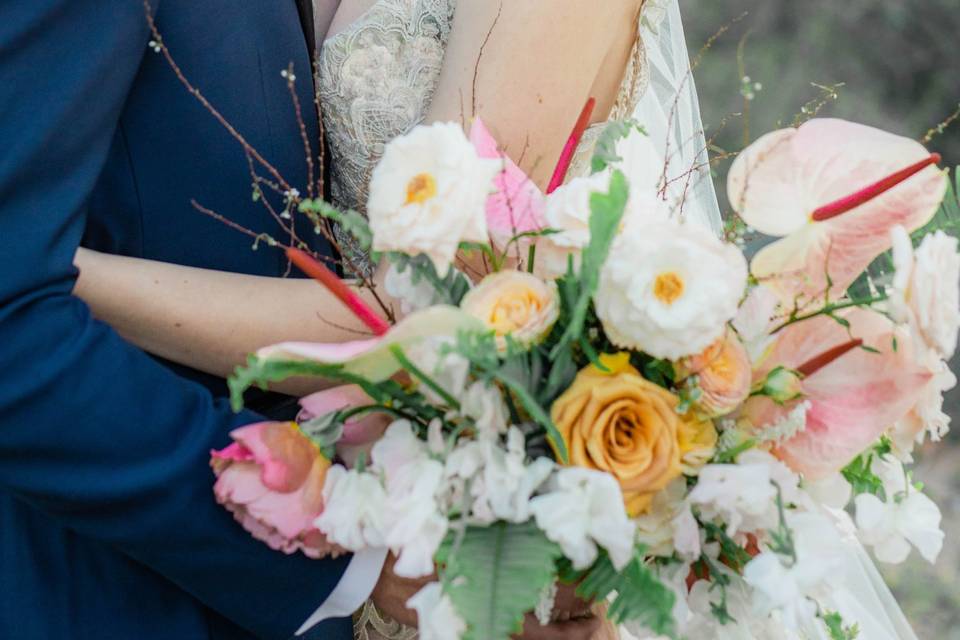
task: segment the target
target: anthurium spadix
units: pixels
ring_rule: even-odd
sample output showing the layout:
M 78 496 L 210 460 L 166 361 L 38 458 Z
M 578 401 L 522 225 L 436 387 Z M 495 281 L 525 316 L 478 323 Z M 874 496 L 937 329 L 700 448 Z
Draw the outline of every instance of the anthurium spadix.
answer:
M 877 256 L 890 248 L 890 230 L 898 224 L 911 231 L 920 228 L 934 216 L 945 195 L 948 183 L 946 176 L 936 165 L 941 160 L 916 141 L 862 125 L 837 119 L 814 119 L 797 128 L 780 130 L 762 137 L 740 154 L 728 175 L 728 193 L 732 206 L 746 223 L 764 234 L 783 238 L 762 249 L 751 262 L 754 277 L 772 282 L 786 297 L 820 297 L 826 292 L 829 273 L 833 296 L 845 291 Z
M 760 434 L 770 434 L 774 441 L 782 435 L 773 452 L 796 471 L 811 479 L 823 478 L 845 467 L 853 458 L 872 444 L 891 426 L 906 415 L 916 403 L 934 373 L 917 361 L 909 336 L 883 315 L 873 311 L 857 308 L 842 316 L 850 325 L 849 330 L 832 318 L 822 316 L 796 323 L 781 331 L 756 368 L 755 381 L 764 380 L 770 372 L 782 368 L 799 373 L 801 398 L 781 406 L 768 397 L 757 396 L 747 402 L 743 414 Z M 786 419 L 801 404 L 806 405 L 805 422 L 795 433 L 779 434 Z

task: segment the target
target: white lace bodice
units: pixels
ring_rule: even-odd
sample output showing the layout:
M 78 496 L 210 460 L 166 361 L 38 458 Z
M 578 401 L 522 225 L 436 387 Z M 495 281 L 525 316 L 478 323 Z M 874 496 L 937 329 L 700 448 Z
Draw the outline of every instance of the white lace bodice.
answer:
M 320 104 L 330 152 L 331 171 L 330 198 L 340 207 L 364 212 L 372 170 L 381 157 L 387 142 L 408 132 L 423 121 L 437 85 L 457 0 L 378 0 L 361 18 L 323 43 L 318 54 Z M 624 119 L 632 114 L 647 85 L 646 58 L 642 41 L 639 36 L 610 119 Z M 595 126 L 587 134 L 571 169 L 571 176 L 586 170 L 592 148 L 601 127 Z M 350 247 L 349 238 L 339 237 L 341 244 Z
M 330 152 L 331 170 L 330 196 L 337 206 L 364 212 L 370 175 L 383 153 L 385 143 L 407 132 L 423 121 L 438 81 L 456 0 L 378 0 L 371 8 L 345 30 L 329 38 L 323 43 L 318 56 L 320 102 Z

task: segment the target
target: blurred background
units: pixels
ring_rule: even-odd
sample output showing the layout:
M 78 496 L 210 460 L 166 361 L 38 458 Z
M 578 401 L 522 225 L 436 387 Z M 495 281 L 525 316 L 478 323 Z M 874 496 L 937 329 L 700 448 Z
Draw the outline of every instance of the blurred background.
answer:
M 725 25 L 731 27 L 709 48 L 695 72 L 708 138 L 717 133 L 715 153 L 739 150 L 743 146 L 746 121 L 752 137 L 792 123 L 801 109 L 823 107 L 819 114 L 847 118 L 919 139 L 950 117 L 960 105 L 960 0 L 680 0 L 692 57 Z M 915 553 L 903 566 L 881 567 L 922 640 L 960 640 L 960 388 L 947 397 L 948 411 L 954 418 L 954 432 L 941 445 L 929 446 L 918 455 L 917 477 L 926 484 L 928 493 L 942 508 L 947 542 L 937 565 L 932 567 Z M 960 122 L 954 122 L 927 145 L 943 154 L 946 166 L 960 165 Z M 725 162 L 715 167 L 718 175 L 727 175 Z M 720 183 L 721 207 L 728 208 Z M 960 359 L 954 359 L 954 371 L 960 371 Z

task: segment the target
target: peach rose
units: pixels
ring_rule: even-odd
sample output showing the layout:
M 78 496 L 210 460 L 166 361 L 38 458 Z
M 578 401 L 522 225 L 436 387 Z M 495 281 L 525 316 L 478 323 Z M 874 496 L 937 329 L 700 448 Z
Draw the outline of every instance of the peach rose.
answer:
M 602 362 L 609 372 L 590 366 L 580 372 L 571 387 L 554 402 L 551 415 L 567 446 L 570 464 L 610 473 L 621 485 L 627 509 L 631 516 L 639 515 L 648 509 L 655 495 L 681 474 L 680 417 L 675 411 L 680 401 L 674 394 L 646 380 L 629 363 L 628 353 L 615 356 L 602 356 Z
M 684 359 L 678 367 L 682 377 L 697 376 L 702 394 L 696 404 L 697 408 L 707 417 L 719 417 L 730 413 L 742 404 L 750 394 L 752 375 L 752 366 L 746 350 L 738 338 L 731 330 L 698 355 Z
M 274 549 L 290 554 L 299 550 L 309 557 L 318 559 L 342 554 L 343 550 L 327 541 L 325 536 L 312 523 L 323 511 L 322 492 L 330 462 L 321 453 L 318 447 L 303 434 L 295 423 L 265 422 L 240 428 L 231 433 L 234 443 L 222 450 L 212 452 L 211 464 L 217 476 L 214 492 L 218 501 L 228 509 L 248 532 Z
M 528 345 L 538 342 L 548 335 L 559 316 L 559 300 L 556 286 L 553 282 L 548 283 L 526 272 L 507 270 L 487 276 L 480 284 L 469 292 L 461 302 L 461 308 L 482 321 L 495 332 L 498 346 L 501 351 L 506 351 L 506 336 L 509 335 L 521 345 Z

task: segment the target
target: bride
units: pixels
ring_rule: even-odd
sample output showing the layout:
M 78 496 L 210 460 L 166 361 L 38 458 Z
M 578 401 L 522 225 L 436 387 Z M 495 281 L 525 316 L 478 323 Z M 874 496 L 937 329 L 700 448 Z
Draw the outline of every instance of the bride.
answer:
M 682 211 L 689 221 L 721 231 L 719 210 L 706 165 L 705 142 L 676 0 L 502 0 L 342 0 L 330 24 L 316 24 L 316 33 L 327 34 L 318 45 L 318 89 L 329 148 L 329 196 L 337 206 L 364 211 L 370 174 L 388 141 L 427 121 L 467 121 L 480 114 L 505 150 L 541 188 L 545 186 L 571 126 L 588 96 L 598 100 L 592 124 L 579 149 L 570 176 L 585 172 L 595 142 L 606 121 L 636 118 L 667 160 L 668 179 L 692 172 Z M 307 280 L 253 277 L 79 250 L 76 261 L 82 272 L 75 293 L 89 303 L 95 314 L 141 348 L 174 362 L 225 378 L 256 348 L 285 340 L 333 341 L 353 339 L 362 328 L 320 287 Z M 863 553 L 851 554 L 847 606 L 871 618 L 869 640 L 895 640 L 916 638 Z M 359 618 L 356 634 L 363 639 L 415 638 L 416 631 L 390 619 L 368 602 Z M 278 390 L 295 395 L 315 390 L 293 381 Z

